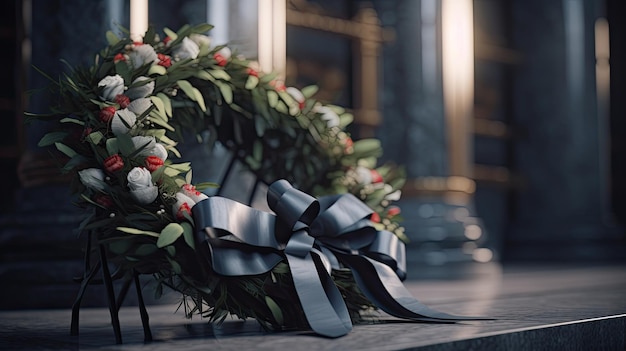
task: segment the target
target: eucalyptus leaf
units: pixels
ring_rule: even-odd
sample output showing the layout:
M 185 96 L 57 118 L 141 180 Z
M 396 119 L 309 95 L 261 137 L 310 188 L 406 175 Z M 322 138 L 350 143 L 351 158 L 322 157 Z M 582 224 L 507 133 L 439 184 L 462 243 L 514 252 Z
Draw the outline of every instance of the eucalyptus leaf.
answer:
M 162 248 L 171 244 L 175 242 L 184 232 L 184 228 L 180 224 L 176 223 L 170 223 L 162 230 L 156 243 L 157 247 Z
M 51 132 L 46 134 L 42 137 L 38 143 L 38 147 L 43 147 L 51 145 L 61 141 L 69 134 L 66 132 Z
M 58 150 L 67 156 L 71 158 L 77 155 L 77 154 L 73 149 L 66 145 L 60 142 L 55 142 L 54 144 Z

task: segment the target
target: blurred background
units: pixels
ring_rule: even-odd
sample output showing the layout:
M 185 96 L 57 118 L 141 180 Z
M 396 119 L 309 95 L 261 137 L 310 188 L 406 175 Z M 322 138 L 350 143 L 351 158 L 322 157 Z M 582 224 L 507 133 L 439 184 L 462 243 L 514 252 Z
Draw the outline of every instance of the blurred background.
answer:
M 90 65 L 95 54 L 106 45 L 104 32 L 121 25 L 132 30 L 148 23 L 158 29 L 207 22 L 216 26 L 210 34 L 214 44 L 228 44 L 249 58 L 257 58 L 262 68 L 281 71 L 288 86 L 320 85 L 316 99 L 350 108 L 356 117 L 350 130 L 354 139 L 373 137 L 381 139 L 385 151 L 381 161 L 392 161 L 406 168 L 408 179 L 400 201 L 408 242 L 409 279 L 450 279 L 497 271 L 503 266 L 519 264 L 596 264 L 626 260 L 626 139 L 626 21 L 626 4 L 621 0 L 134 0 L 17 0 L 4 2 L 0 32 L 5 54 L 0 57 L 13 77 L 0 90 L 0 162 L 2 171 L 0 217 L 0 308 L 70 307 L 79 286 L 71 278 L 82 274 L 81 248 L 75 230 L 83 215 L 70 203 L 68 178 L 58 173 L 56 163 L 35 145 L 46 130 L 45 124 L 23 125 L 23 111 L 45 112 L 51 103 L 43 94 L 29 95 L 30 90 L 45 88 L 48 82 L 33 66 L 56 78 L 67 68 L 61 59 L 72 65 Z M 98 306 L 105 299 L 94 295 L 84 303 Z

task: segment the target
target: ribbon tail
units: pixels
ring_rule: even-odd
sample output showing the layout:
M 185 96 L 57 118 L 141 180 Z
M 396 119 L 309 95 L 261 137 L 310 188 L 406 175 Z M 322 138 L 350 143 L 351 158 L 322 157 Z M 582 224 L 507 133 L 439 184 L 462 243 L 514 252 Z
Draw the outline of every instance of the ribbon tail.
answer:
M 348 334 L 352 329 L 352 325 L 348 310 L 340 293 L 331 278 L 323 268 L 318 267 L 310 253 L 301 257 L 287 254 L 287 257 L 293 278 L 296 291 L 307 320 L 312 330 L 316 333 L 323 336 L 335 338 Z
M 489 318 L 480 317 L 460 316 L 449 314 L 432 309 L 419 301 L 413 297 L 400 280 L 394 271 L 388 266 L 384 264 L 363 256 L 347 255 L 341 255 L 341 261 L 351 267 L 353 272 L 354 278 L 359 287 L 367 298 L 388 314 L 396 317 L 418 321 L 448 323 L 466 320 L 488 320 Z

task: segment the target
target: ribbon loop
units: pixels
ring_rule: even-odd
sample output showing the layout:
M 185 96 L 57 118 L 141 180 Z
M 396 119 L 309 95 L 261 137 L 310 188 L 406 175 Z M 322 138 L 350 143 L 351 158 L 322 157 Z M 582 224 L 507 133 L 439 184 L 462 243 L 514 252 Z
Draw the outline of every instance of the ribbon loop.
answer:
M 249 275 L 266 273 L 282 260 L 288 262 L 297 295 L 306 318 L 312 330 L 321 335 L 335 337 L 347 334 L 352 328 L 350 315 L 341 294 L 330 275 L 331 269 L 350 268 L 357 284 L 366 297 L 381 309 L 395 316 L 412 320 L 446 322 L 479 318 L 455 316 L 430 309 L 412 297 L 400 281 L 406 277 L 406 261 L 404 244 L 393 233 L 375 230 L 369 219 L 373 211 L 351 194 L 327 196 L 317 199 L 293 187 L 285 180 L 279 180 L 269 186 L 267 198 L 268 204 L 275 214 L 260 211 L 229 199 L 214 197 L 198 202 L 192 209 L 196 226 L 196 238 L 215 273 L 231 276 Z

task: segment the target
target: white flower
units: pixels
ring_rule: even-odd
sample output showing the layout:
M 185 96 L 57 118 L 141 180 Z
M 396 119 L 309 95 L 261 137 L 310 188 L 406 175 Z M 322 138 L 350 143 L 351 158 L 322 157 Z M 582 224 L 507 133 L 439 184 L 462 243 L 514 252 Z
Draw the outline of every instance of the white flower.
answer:
M 140 116 L 146 111 L 153 105 L 152 101 L 148 98 L 140 98 L 133 101 L 129 104 L 127 108 L 138 116 Z
M 121 76 L 117 74 L 113 76 L 108 76 L 104 78 L 98 83 L 98 87 L 103 89 L 100 95 L 101 99 L 108 101 L 113 101 L 116 96 L 120 94 L 123 94 L 124 90 L 124 81 Z
M 195 186 L 194 186 L 190 184 L 186 184 L 181 187 L 181 192 L 188 197 L 193 201 L 194 201 L 194 204 L 198 202 L 207 198 L 209 197 L 196 189 Z
M 357 181 L 361 184 L 371 184 L 372 182 L 372 175 L 371 170 L 365 167 L 361 166 L 357 166 L 355 170 L 355 171 L 357 175 Z
M 150 171 L 142 167 L 134 167 L 127 175 L 128 186 L 130 190 L 131 197 L 137 202 L 141 204 L 148 204 L 154 201 L 158 195 L 158 187 L 153 184 Z
M 321 115 L 322 120 L 326 121 L 327 125 L 329 128 L 336 127 L 340 125 L 340 119 L 336 112 L 334 111 L 330 108 L 326 106 L 317 106 L 316 108 L 316 112 L 321 114 L 322 116 Z
M 305 99 L 305 97 L 300 90 L 294 87 L 287 87 L 286 90 L 287 93 L 297 102 L 301 104 L 304 103 Z
M 153 148 L 156 143 L 155 137 L 151 136 L 135 136 L 131 138 L 132 142 L 135 150 L 139 150 L 138 149 L 143 147 L 143 148 L 139 153 L 139 155 L 145 156 L 152 155 L 150 154 L 145 154 L 147 150 L 149 150 Z
M 141 45 L 134 45 L 132 51 L 128 55 L 132 63 L 134 68 L 136 69 L 144 65 L 149 63 L 151 64 L 158 63 L 158 59 L 157 54 L 152 46 L 147 44 L 143 44 Z
M 104 191 L 105 187 L 104 181 L 105 177 L 104 171 L 102 169 L 94 168 L 88 168 L 78 172 L 81 182 L 87 187 L 95 190 Z
M 181 43 L 176 46 L 173 51 L 173 55 L 176 59 L 181 60 L 189 58 L 193 59 L 197 58 L 200 50 L 199 45 L 195 42 L 187 37 L 185 37 L 181 42 Z
M 231 58 L 232 54 L 231 50 L 227 47 L 224 47 L 217 51 L 216 55 L 220 55 L 223 58 L 227 60 Z
M 385 199 L 389 201 L 396 201 L 400 200 L 401 196 L 401 190 L 397 190 L 393 192 L 386 195 L 384 198 Z
M 189 36 L 189 39 L 196 43 L 199 47 L 203 47 L 204 46 L 208 48 L 209 47 L 211 42 L 211 38 L 209 36 L 201 34 L 194 33 Z
M 154 90 L 155 84 L 154 80 L 149 82 L 138 86 L 131 87 L 127 90 L 125 95 L 129 97 L 130 100 L 134 100 L 147 97 L 147 96 L 151 95 Z M 136 78 L 133 82 L 133 84 L 140 82 L 146 81 L 151 79 L 145 76 L 141 76 Z
M 185 212 L 190 214 L 191 207 L 195 206 L 195 201 L 181 192 L 175 193 L 176 202 L 172 206 L 172 211 L 175 217 L 179 220 L 183 220 Z
M 144 148 L 140 151 L 139 151 L 138 155 L 143 156 L 156 156 L 165 161 L 168 155 L 167 149 L 161 143 L 157 143 L 154 137 L 150 136 L 135 136 L 131 139 L 136 150 L 142 147 Z
M 127 134 L 130 130 L 136 123 L 137 117 L 134 113 L 127 109 L 122 109 L 116 111 L 114 116 L 111 122 L 111 129 L 114 135 Z

